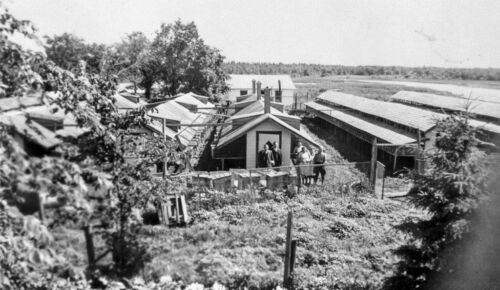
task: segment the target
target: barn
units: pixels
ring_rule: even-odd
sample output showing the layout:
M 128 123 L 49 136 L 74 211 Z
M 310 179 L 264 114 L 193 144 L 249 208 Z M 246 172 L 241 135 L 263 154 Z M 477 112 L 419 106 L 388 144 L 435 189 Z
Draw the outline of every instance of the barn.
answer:
M 237 111 L 229 118 L 225 122 L 223 128 L 216 137 L 213 144 L 213 156 L 219 163 L 220 168 L 224 170 L 232 168 L 246 168 L 248 169 L 257 167 L 257 154 L 267 142 L 279 142 L 282 153 L 283 166 L 288 166 L 292 164 L 290 156 L 294 146 L 299 140 L 310 147 L 317 147 L 319 146 L 307 133 L 300 129 L 300 117 L 290 115 L 283 111 L 283 106 L 272 105 L 270 89 L 268 88 L 264 90 L 264 99 L 260 99 L 260 94 L 257 94 L 257 98 L 252 101 L 242 100 L 247 103 L 245 107 Z
M 280 103 L 286 106 L 291 106 L 294 102 L 294 95 L 296 88 L 290 76 L 288 75 L 265 75 L 243 74 L 231 74 L 227 82 L 230 89 L 228 93 L 226 94 L 225 99 L 235 103 L 238 96 L 256 95 L 256 83 L 261 82 L 261 90 L 260 92 L 263 96 L 265 87 L 270 88 L 270 96 L 273 101 L 277 103 Z

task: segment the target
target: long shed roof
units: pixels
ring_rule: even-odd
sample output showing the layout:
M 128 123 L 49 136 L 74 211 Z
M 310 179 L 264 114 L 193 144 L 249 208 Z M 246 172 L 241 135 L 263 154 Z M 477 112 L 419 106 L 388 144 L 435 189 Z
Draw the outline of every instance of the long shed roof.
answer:
M 425 132 L 433 128 L 438 120 L 446 117 L 446 115 L 401 104 L 376 100 L 333 91 L 328 91 L 321 94 L 317 99 L 328 104 L 341 106 L 356 111 L 391 121 L 395 123 L 399 124 Z
M 230 88 L 235 89 L 252 89 L 252 80 L 260 81 L 262 84 L 261 88 L 270 87 L 277 89 L 278 87 L 278 79 L 281 83 L 281 88 L 288 90 L 296 88 L 290 76 L 288 75 L 266 75 L 244 74 L 231 74 L 227 82 Z
M 466 112 L 466 108 L 469 104 L 469 111 L 477 115 L 500 119 L 500 103 L 490 103 L 474 100 L 470 100 L 463 98 L 452 97 L 426 93 L 407 91 L 401 91 L 390 97 L 391 99 L 399 102 L 406 103 L 423 105 L 435 108 L 439 108 L 447 110 Z
M 437 121 L 446 118 L 447 115 L 402 104 L 391 102 L 380 101 L 333 91 L 328 91 L 317 97 L 319 101 L 329 105 L 338 105 L 348 109 L 384 119 L 412 128 L 418 129 L 424 132 L 426 132 L 434 127 Z M 477 120 L 470 120 L 470 125 L 495 134 L 500 134 L 500 126 L 493 124 Z
M 356 116 L 340 110 L 335 109 L 313 102 L 308 102 L 305 106 L 324 114 L 334 119 L 335 119 L 364 132 L 392 144 L 406 144 L 416 142 L 416 139 L 409 136 L 401 130 L 397 130 L 381 122 L 368 121 Z

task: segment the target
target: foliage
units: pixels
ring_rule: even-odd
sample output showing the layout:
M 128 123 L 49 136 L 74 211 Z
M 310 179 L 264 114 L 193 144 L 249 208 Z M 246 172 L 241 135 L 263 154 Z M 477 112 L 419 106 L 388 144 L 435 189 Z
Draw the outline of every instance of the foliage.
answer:
M 97 74 L 101 72 L 101 66 L 104 55 L 107 49 L 106 45 L 96 43 L 88 44 L 82 39 L 70 33 L 64 33 L 60 35 L 55 35 L 52 37 L 46 36 L 46 51 L 48 59 L 53 61 L 58 66 L 64 69 L 72 71 L 78 67 L 80 61 L 85 61 L 88 70 L 92 73 Z
M 289 64 L 277 63 L 256 63 L 236 62 L 232 61 L 224 64 L 225 71 L 230 74 L 287 74 L 296 77 L 316 76 L 317 77 L 356 75 L 361 76 L 389 76 L 401 78 L 422 79 L 432 79 L 441 80 L 446 79 L 499 81 L 500 79 L 500 70 L 493 68 L 450 68 L 428 67 L 413 67 L 391 66 L 357 66 L 329 65 L 298 63 Z
M 206 45 L 200 37 L 196 26 L 193 22 L 184 24 L 178 19 L 174 24 L 162 24 L 151 45 L 151 54 L 155 61 L 155 65 L 160 65 L 157 69 L 162 86 L 162 90 L 165 94 L 174 95 L 181 92 L 185 93 L 191 91 L 195 93 L 210 96 L 225 93 L 228 89 L 225 83 L 227 76 L 222 67 L 224 57 L 220 53 L 218 49 Z
M 402 261 L 398 264 L 399 270 L 397 275 L 387 281 L 387 287 L 395 289 L 410 289 L 425 287 L 431 276 L 448 269 L 440 258 L 444 251 L 451 251 L 457 244 L 470 230 L 470 220 L 472 215 L 485 196 L 485 177 L 484 154 L 477 149 L 478 142 L 476 130 L 469 125 L 469 119 L 468 114 L 451 116 L 437 123 L 437 136 L 435 144 L 436 150 L 427 153 L 430 163 L 430 168 L 422 175 L 416 175 L 414 188 L 410 190 L 409 197 L 410 201 L 417 206 L 429 212 L 430 218 L 406 221 L 398 227 L 413 237 L 412 242 L 399 248 L 396 253 L 402 257 Z
M 89 71 L 80 50 L 78 41 L 67 35 L 57 40 L 63 44 L 75 45 L 75 51 L 69 50 L 72 57 L 57 59 L 69 67 L 73 66 L 71 72 L 60 67 L 40 53 L 29 51 L 13 41 L 12 35 L 18 34 L 30 39 L 38 39 L 29 21 L 19 21 L 6 10 L 1 11 L 0 58 L 5 60 L 0 66 L 1 82 L 1 97 L 11 97 L 39 95 L 50 101 L 54 110 L 62 110 L 75 116 L 79 126 L 87 128 L 89 133 L 77 139 L 69 138 L 48 156 L 38 158 L 27 156 L 11 136 L 8 128 L 1 126 L 0 163 L 0 194 L 2 221 L 2 254 L 7 258 L 1 272 L 14 289 L 55 289 L 59 284 L 65 289 L 72 287 L 86 287 L 85 277 L 76 273 L 76 269 L 63 258 L 59 258 L 57 243 L 47 229 L 61 227 L 99 226 L 95 233 L 102 234 L 111 249 L 113 260 L 112 270 L 119 275 L 127 275 L 137 272 L 148 259 L 145 246 L 137 238 L 137 228 L 142 224 L 135 211 L 159 195 L 166 185 L 151 178 L 149 167 L 162 159 L 173 146 L 151 136 L 134 136 L 136 129 L 146 126 L 149 121 L 144 108 L 121 115 L 114 105 L 114 79 L 106 74 L 97 75 L 92 72 L 97 66 Z M 38 201 L 51 203 L 51 208 L 46 211 L 46 226 L 41 225 L 39 230 L 19 228 L 23 220 L 29 219 L 31 224 L 41 224 L 42 220 L 32 217 L 27 218 L 21 214 L 31 214 L 39 211 Z M 43 232 L 43 241 L 39 241 L 29 231 Z M 35 261 L 28 261 L 24 254 L 35 255 Z M 4 250 L 12 247 L 20 252 Z M 73 274 L 67 275 L 66 267 Z M 22 209 L 19 215 L 15 208 Z M 129 163 L 130 158 L 138 161 Z
M 296 267 L 296 277 L 297 289 L 379 289 L 383 279 L 392 274 L 394 257 L 389 250 L 405 242 L 404 235 L 391 228 L 406 217 L 418 217 L 422 213 L 406 205 L 395 202 L 377 200 L 365 195 L 344 197 L 324 186 L 304 191 L 293 198 L 264 198 L 263 191 L 250 203 L 244 198 L 250 193 L 242 192 L 219 194 L 232 201 L 216 203 L 211 208 L 209 201 L 198 206 L 197 196 L 188 200 L 191 217 L 195 220 L 189 228 L 174 228 L 164 231 L 155 226 L 142 227 L 143 238 L 152 248 L 153 261 L 144 269 L 148 280 L 167 275 L 178 281 L 186 283 L 200 283 L 209 288 L 216 280 L 230 289 L 245 287 L 249 289 L 272 289 L 281 284 L 283 272 L 283 260 L 286 231 L 286 217 L 289 209 L 294 213 L 293 237 L 298 241 Z M 345 217 L 345 208 L 363 210 L 367 214 Z M 238 197 L 244 201 L 237 202 Z

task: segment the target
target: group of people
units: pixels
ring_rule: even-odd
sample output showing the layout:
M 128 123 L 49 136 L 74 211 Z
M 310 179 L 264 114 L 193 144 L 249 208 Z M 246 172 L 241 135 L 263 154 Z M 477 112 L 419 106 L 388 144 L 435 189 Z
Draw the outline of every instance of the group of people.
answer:
M 306 147 L 299 141 L 295 147 L 292 152 L 292 161 L 294 165 L 297 165 L 296 169 L 298 174 L 302 179 L 302 183 L 306 185 L 310 185 L 314 179 L 314 184 L 317 184 L 319 176 L 321 175 L 321 184 L 324 184 L 324 179 L 326 172 L 324 165 L 326 162 L 326 155 L 322 146 L 318 148 L 317 152 L 312 155 Z
M 282 165 L 282 154 L 278 142 L 274 142 L 272 143 L 269 141 L 264 144 L 263 148 L 258 154 L 258 167 L 265 167 L 269 168 L 274 167 L 278 167 Z
M 292 161 L 294 165 L 296 165 L 297 174 L 301 177 L 302 184 L 308 185 L 312 184 L 312 180 L 316 185 L 320 176 L 321 176 L 321 184 L 323 184 L 326 173 L 324 165 L 326 162 L 326 155 L 323 148 L 319 147 L 317 151 L 312 155 L 308 149 L 299 141 L 292 152 Z M 280 167 L 282 164 L 282 153 L 280 148 L 278 142 L 266 142 L 264 145 L 262 150 L 258 152 L 258 167 L 267 168 Z

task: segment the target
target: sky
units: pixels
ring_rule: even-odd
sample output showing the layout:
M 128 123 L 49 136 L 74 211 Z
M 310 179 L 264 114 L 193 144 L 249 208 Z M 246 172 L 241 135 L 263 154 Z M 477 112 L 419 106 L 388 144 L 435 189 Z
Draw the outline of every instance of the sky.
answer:
M 386 65 L 457 67 L 500 67 L 500 1 L 494 0 L 414 0 L 245 0 L 93 0 L 4 0 L 15 17 L 32 20 L 38 28 L 41 35 L 52 35 L 67 32 L 72 33 L 90 42 L 110 44 L 120 41 L 128 32 L 141 31 L 152 38 L 162 23 L 170 23 L 178 19 L 195 22 L 205 43 L 220 49 L 228 61 L 337 64 L 344 65 Z

